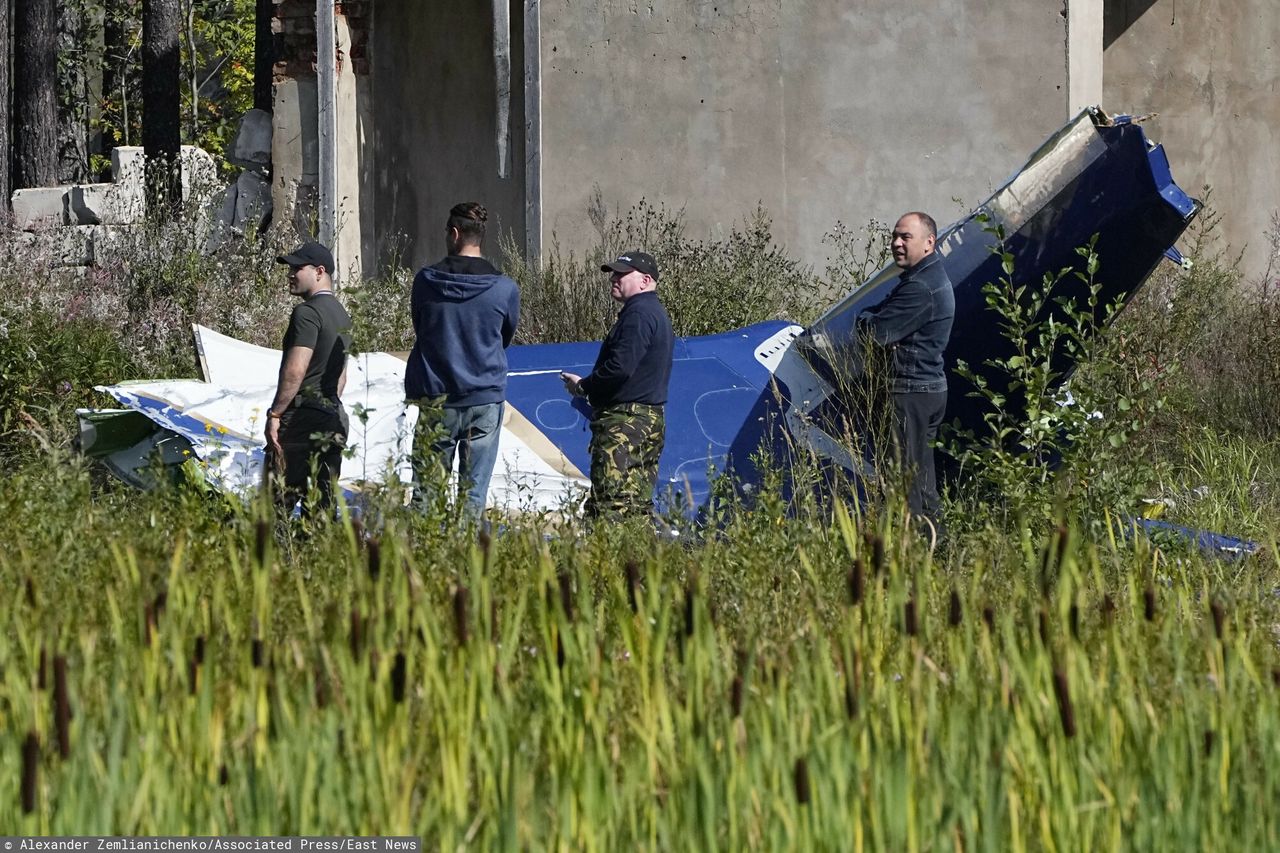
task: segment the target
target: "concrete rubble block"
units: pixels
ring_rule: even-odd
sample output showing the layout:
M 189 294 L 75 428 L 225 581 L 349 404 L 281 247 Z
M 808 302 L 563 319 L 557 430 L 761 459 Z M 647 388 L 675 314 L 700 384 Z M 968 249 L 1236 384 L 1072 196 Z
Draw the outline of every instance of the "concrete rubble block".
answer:
M 101 230 L 101 226 L 72 226 L 49 231 L 42 235 L 42 249 L 49 253 L 51 265 L 61 267 L 85 267 L 93 264 L 95 258 L 94 245 L 95 239 Z
M 250 229 L 256 230 L 272 207 L 271 183 L 258 173 L 244 170 L 236 181 L 235 188 L 234 214 L 230 225 L 240 233 Z
M 132 184 L 94 184 L 73 186 L 70 190 L 68 203 L 69 219 L 73 224 L 90 225 L 113 225 L 132 224 L 142 219 L 145 213 L 143 196 Z
M 11 202 L 15 223 L 18 228 L 26 230 L 65 225 L 67 221 L 67 187 L 47 187 L 41 188 L 18 189 L 12 193 Z
M 145 150 L 140 146 L 116 146 L 111 153 L 111 165 L 113 182 L 117 184 L 136 183 L 141 189 L 145 179 Z
M 183 200 L 210 198 L 220 190 L 216 163 L 211 155 L 198 147 L 185 145 L 181 147 L 180 156 L 182 191 Z
M 252 109 L 245 114 L 241 120 L 229 158 L 232 163 L 250 169 L 265 170 L 271 164 L 272 132 L 273 116 L 266 111 L 259 109 Z

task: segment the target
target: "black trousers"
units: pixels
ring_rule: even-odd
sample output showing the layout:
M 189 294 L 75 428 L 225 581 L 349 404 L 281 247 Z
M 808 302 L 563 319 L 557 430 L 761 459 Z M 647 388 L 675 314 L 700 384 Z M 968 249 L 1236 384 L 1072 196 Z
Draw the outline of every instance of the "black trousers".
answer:
M 898 460 L 908 480 L 908 505 L 913 514 L 926 517 L 937 525 L 940 500 L 937 491 L 934 454 L 931 444 L 936 438 L 946 408 L 947 392 L 933 393 L 893 393 L 895 436 L 897 442 Z
M 273 482 L 273 497 L 287 513 L 299 502 L 303 500 L 303 515 L 308 516 L 315 510 L 326 510 L 332 505 L 334 488 L 339 475 L 348 429 L 345 413 L 306 406 L 297 406 L 287 410 L 281 419 L 279 434 L 282 453 L 279 459 L 269 448 L 266 454 L 267 473 Z M 305 501 L 313 465 L 316 478 L 315 483 L 318 499 L 314 507 Z

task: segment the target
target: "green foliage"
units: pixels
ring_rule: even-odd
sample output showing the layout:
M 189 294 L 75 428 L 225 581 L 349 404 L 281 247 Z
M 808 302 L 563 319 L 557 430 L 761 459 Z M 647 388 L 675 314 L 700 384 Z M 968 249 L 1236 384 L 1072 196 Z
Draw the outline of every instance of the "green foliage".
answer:
M 822 282 L 774 243 L 769 217 L 759 208 L 740 226 L 734 226 L 723 239 L 700 241 L 688 236 L 681 215 L 643 200 L 623 216 L 610 217 L 598 193 L 589 213 L 598 235 L 597 244 L 581 258 L 553 246 L 545 263 L 535 266 L 524 262 L 517 247 L 509 242 L 502 246 L 508 271 L 522 287 L 521 343 L 600 339 L 607 331 L 616 312 L 601 265 L 627 250 L 643 249 L 658 258 L 661 273 L 658 291 L 679 336 L 711 334 L 771 319 L 789 319 L 805 324 L 826 304 Z
M 1138 486 L 1150 478 L 1120 463 L 1130 441 L 1164 404 L 1154 384 L 1146 379 L 1136 384 L 1114 381 L 1123 368 L 1109 354 L 1103 332 L 1122 305 L 1101 303 L 1100 260 L 1094 248 L 1096 239 L 1077 249 L 1082 264 L 1046 273 L 1040 282 L 1018 283 L 1013 254 L 1005 250 L 1003 232 L 993 228 L 1003 276 L 983 286 L 985 302 L 1009 348 L 1006 353 L 986 360 L 980 370 L 958 361 L 954 372 L 971 385 L 968 395 L 985 402 L 984 432 L 954 431 L 947 443 L 961 468 L 963 489 L 970 490 L 956 516 L 958 523 L 981 526 L 990 523 L 1047 525 L 1064 499 L 1098 517 L 1109 508 L 1132 506 Z M 1081 297 L 1059 293 L 1067 280 L 1080 283 Z

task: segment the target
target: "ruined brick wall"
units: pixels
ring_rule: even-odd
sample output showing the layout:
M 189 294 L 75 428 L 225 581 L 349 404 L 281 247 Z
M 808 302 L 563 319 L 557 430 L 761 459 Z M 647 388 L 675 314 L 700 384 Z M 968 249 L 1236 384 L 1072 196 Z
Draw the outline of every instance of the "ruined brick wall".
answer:
M 314 77 L 315 73 L 316 51 L 315 4 L 312 0 L 275 0 L 275 12 L 272 29 L 275 36 L 275 52 L 276 60 L 273 71 L 275 79 Z M 355 2 L 335 2 L 335 17 L 344 18 L 350 38 L 350 44 L 340 42 L 338 48 L 338 69 L 340 74 L 347 62 L 356 76 L 367 76 L 370 70 L 368 48 L 373 0 L 355 0 Z

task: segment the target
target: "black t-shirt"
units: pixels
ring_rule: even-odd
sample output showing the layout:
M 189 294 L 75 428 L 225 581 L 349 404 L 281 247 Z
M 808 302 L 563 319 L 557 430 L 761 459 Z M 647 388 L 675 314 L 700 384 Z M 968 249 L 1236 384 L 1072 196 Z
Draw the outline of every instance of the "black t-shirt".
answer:
M 333 293 L 319 293 L 294 307 L 284 339 L 283 346 L 286 351 L 295 346 L 308 347 L 314 350 L 298 395 L 305 398 L 322 398 L 336 401 L 338 397 L 338 383 L 344 369 L 351 342 L 351 317 Z

